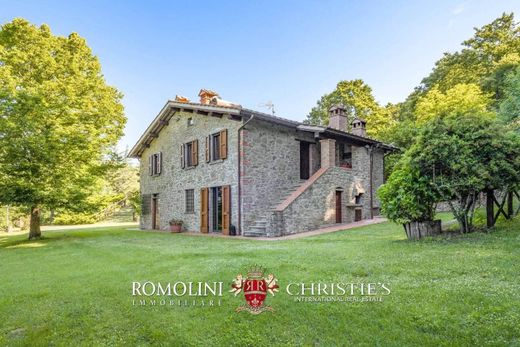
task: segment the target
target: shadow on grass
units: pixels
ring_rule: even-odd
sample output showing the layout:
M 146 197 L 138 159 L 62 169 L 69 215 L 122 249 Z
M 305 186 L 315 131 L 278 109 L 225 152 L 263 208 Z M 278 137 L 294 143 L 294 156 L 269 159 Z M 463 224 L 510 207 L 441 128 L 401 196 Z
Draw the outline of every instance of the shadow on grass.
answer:
M 94 239 L 102 237 L 111 236 L 125 231 L 125 228 L 121 227 L 116 229 L 111 228 L 87 229 L 68 230 L 58 231 L 50 231 L 42 232 L 42 237 L 38 239 L 28 240 L 28 233 L 13 235 L 6 235 L 0 236 L 0 249 L 5 249 L 42 248 L 52 243 L 56 243 L 64 241 L 77 240 Z

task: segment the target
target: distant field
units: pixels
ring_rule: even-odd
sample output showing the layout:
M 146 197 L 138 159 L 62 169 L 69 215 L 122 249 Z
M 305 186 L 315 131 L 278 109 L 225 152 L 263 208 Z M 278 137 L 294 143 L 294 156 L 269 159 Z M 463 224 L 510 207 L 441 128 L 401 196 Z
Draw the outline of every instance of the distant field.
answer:
M 183 345 L 238 345 L 243 346 L 322 345 L 326 346 L 358 344 L 387 346 L 424 345 L 520 345 L 520 218 L 511 222 L 503 223 L 491 234 L 478 233 L 412 242 L 405 241 L 402 226 L 386 223 L 309 238 L 271 242 L 152 233 L 115 228 L 46 232 L 42 241 L 26 241 L 24 235 L 0 236 L 0 345 Z M 279 278 L 281 292 L 266 300 L 277 310 L 255 316 L 233 310 L 244 301 L 225 292 L 220 307 L 196 307 L 132 306 L 131 281 L 223 281 L 227 283 L 251 264 L 264 265 Z M 383 302 L 361 303 L 295 303 L 284 291 L 287 282 L 384 282 L 390 284 L 391 292 Z

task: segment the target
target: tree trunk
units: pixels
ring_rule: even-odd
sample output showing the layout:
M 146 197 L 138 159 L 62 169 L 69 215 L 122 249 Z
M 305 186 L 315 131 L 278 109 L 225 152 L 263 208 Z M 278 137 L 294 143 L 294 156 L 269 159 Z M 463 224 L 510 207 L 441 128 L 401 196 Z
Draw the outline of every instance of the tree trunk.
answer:
M 494 193 L 493 190 L 488 189 L 486 192 L 486 212 L 487 228 L 491 228 L 493 227 L 495 223 L 494 218 L 494 206 L 493 197 Z
M 30 223 L 29 241 L 30 240 L 34 239 L 38 239 L 41 237 L 40 220 L 40 210 L 39 206 L 36 205 L 31 208 Z
M 434 221 L 428 221 L 420 222 L 414 221 L 403 224 L 408 240 L 418 240 L 424 237 L 437 235 L 441 234 L 441 220 L 436 220 Z

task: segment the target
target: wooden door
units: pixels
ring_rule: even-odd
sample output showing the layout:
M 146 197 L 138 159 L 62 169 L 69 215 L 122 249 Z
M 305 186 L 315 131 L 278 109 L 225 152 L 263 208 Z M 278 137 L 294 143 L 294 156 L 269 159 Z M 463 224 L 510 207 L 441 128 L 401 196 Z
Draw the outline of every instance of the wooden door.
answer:
M 336 209 L 336 223 L 342 223 L 342 192 L 340 191 L 336 191 L 335 197 Z
M 306 142 L 300 141 L 300 179 L 308 179 L 310 176 L 310 144 Z
M 208 211 L 209 207 L 209 188 L 203 188 L 201 189 L 200 200 L 200 231 L 203 233 L 208 233 L 209 229 L 209 215 Z
M 223 186 L 222 189 L 222 233 L 225 235 L 229 235 L 230 227 L 230 209 L 231 205 L 230 198 L 230 186 Z
M 151 204 L 151 209 L 152 225 L 152 229 L 157 230 L 155 229 L 160 229 L 159 222 L 159 210 L 158 206 L 159 202 L 159 199 L 157 194 L 153 194 Z
M 362 219 L 362 209 L 355 209 L 355 216 L 354 221 L 361 221 Z

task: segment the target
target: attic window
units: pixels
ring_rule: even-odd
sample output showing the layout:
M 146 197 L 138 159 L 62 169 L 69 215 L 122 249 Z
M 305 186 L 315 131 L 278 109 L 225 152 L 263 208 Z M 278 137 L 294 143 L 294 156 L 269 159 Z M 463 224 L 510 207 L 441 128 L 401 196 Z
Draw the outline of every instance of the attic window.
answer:
M 190 126 L 194 125 L 194 122 L 193 117 L 192 119 L 191 117 L 187 119 L 187 125 Z

